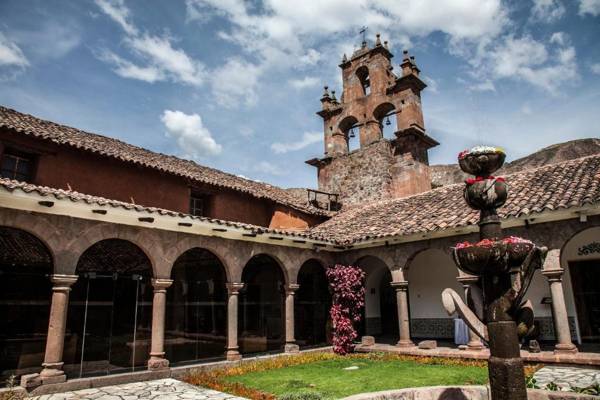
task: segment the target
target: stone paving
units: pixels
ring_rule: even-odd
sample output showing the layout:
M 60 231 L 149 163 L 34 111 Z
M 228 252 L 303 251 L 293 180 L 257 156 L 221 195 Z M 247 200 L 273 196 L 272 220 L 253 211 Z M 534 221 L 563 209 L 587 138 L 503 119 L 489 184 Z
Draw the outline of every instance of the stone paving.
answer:
M 581 388 L 591 386 L 595 384 L 600 384 L 600 369 L 594 369 L 577 367 L 555 366 L 546 366 L 536 372 L 534 376 L 537 385 L 543 390 L 546 386 L 546 385 L 553 382 L 563 390 L 567 390 L 571 387 L 577 387 Z
M 31 398 L 37 400 L 246 400 L 243 398 L 213 390 L 206 389 L 198 387 L 173 379 L 162 379 L 157 380 L 94 388 L 62 393 L 44 395 Z

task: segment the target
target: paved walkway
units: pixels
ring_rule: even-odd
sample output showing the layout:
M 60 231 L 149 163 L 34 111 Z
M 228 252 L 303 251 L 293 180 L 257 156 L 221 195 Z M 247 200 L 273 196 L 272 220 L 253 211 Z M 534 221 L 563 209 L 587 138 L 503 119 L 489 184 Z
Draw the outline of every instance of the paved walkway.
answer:
M 565 389 L 569 387 L 577 387 L 581 388 L 591 386 L 595 384 L 600 384 L 600 369 L 593 369 L 577 367 L 551 366 L 546 366 L 538 370 L 534 375 L 534 377 L 538 386 L 543 389 L 548 384 L 553 382 L 558 386 Z
M 36 400 L 141 400 L 241 400 L 245 399 L 225 393 L 198 387 L 173 379 L 162 379 L 157 380 L 96 388 L 87 389 L 76 391 L 45 395 L 32 398 Z

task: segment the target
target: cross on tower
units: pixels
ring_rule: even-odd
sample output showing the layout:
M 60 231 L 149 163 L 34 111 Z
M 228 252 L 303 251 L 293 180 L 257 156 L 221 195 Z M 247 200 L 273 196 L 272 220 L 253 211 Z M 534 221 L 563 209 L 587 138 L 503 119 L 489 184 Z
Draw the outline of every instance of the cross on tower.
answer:
M 362 33 L 362 42 L 364 46 L 366 43 L 366 32 L 368 28 L 367 26 L 363 26 L 359 32 L 361 35 Z

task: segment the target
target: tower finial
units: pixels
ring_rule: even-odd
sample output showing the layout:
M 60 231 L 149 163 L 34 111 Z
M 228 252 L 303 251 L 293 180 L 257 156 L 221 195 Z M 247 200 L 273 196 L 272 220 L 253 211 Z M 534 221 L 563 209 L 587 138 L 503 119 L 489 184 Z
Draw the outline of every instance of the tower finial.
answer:
M 343 54 L 342 63 L 346 63 L 348 61 L 346 53 Z
M 376 36 L 376 41 L 375 45 L 377 46 L 381 46 L 380 33 L 377 33 Z
M 384 46 L 386 49 L 390 49 L 388 47 L 388 41 L 384 41 Z
M 325 84 L 324 89 L 323 97 L 329 97 L 328 86 L 326 85 Z

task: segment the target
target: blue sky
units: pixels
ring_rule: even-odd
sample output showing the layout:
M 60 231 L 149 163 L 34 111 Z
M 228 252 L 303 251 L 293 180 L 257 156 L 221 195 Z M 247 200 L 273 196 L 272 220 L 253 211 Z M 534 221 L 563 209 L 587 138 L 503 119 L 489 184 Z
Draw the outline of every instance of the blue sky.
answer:
M 0 7 L 0 101 L 2 105 L 93 132 L 104 134 L 156 151 L 183 156 L 226 171 L 286 187 L 315 187 L 317 172 L 303 161 L 323 154 L 321 119 L 316 114 L 324 83 L 341 92 L 339 63 L 344 52 L 350 54 L 360 42 L 359 29 L 366 24 L 370 41 L 378 31 L 390 44 L 396 68 L 405 47 L 413 53 L 429 87 L 422 95 L 427 132 L 442 144 L 430 152 L 431 163 L 452 163 L 461 149 L 480 143 L 504 146 L 512 160 L 555 142 L 600 135 L 600 0 L 526 0 L 509 2 L 497 0 L 267 0 L 259 3 L 234 0 L 141 1 L 129 0 L 95 0 L 65 1 L 1 0 Z

